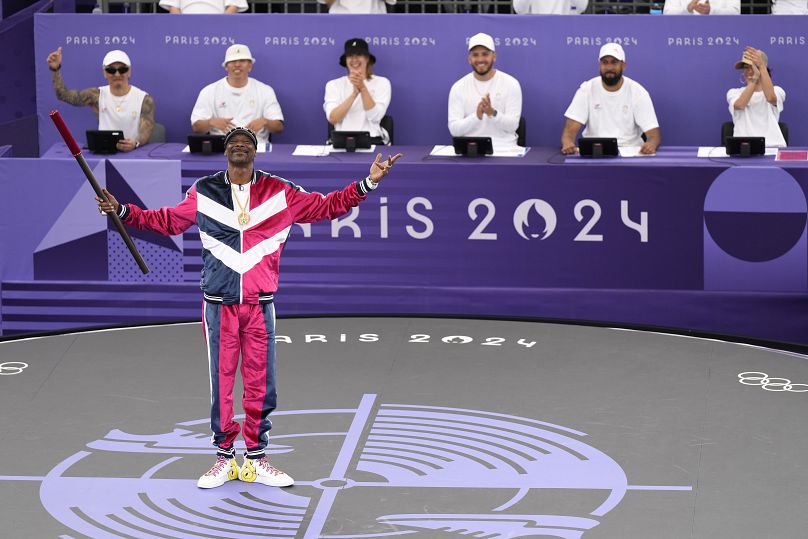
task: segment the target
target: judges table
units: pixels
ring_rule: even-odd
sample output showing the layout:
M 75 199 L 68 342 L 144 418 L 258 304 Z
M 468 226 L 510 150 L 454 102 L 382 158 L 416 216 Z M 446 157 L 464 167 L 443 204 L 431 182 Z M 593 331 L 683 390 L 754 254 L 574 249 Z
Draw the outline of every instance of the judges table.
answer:
M 282 259 L 278 309 L 279 315 L 334 314 L 419 314 L 541 318 L 664 327 L 808 344 L 808 251 L 806 233 L 808 166 L 805 162 L 775 161 L 773 157 L 696 158 L 697 148 L 662 147 L 656 156 L 596 159 L 563 156 L 556 149 L 532 148 L 523 158 L 474 158 L 430 156 L 431 146 L 379 148 L 383 154 L 403 153 L 394 170 L 357 210 L 333 222 L 293 226 Z M 56 144 L 40 160 L 0 160 L 7 170 L 9 161 L 29 161 L 29 167 L 40 168 L 52 202 L 46 219 L 50 224 L 26 246 L 34 256 L 29 268 L 4 266 L 2 290 L 3 331 L 8 333 L 52 326 L 19 308 L 45 286 L 57 296 L 67 294 L 89 303 L 98 291 L 82 283 L 99 282 L 127 298 L 114 310 L 118 323 L 199 317 L 200 240 L 194 229 L 172 240 L 136 230 L 133 234 L 153 272 L 140 276 L 113 229 L 103 229 L 79 170 L 64 146 Z M 127 154 L 86 157 L 100 179 L 119 200 L 150 207 L 176 204 L 195 179 L 226 167 L 224 156 L 183 153 L 183 144 L 150 144 Z M 293 145 L 274 145 L 271 152 L 256 155 L 256 167 L 291 181 L 311 191 L 328 192 L 367 175 L 374 153 L 335 153 L 322 157 L 293 156 Z M 90 310 L 75 324 L 101 323 Z M 55 231 L 78 227 L 84 231 L 63 238 Z M 70 324 L 72 312 L 63 312 L 56 323 Z M 7 216 L 24 211 L 6 201 Z M 67 188 L 63 175 L 72 176 Z

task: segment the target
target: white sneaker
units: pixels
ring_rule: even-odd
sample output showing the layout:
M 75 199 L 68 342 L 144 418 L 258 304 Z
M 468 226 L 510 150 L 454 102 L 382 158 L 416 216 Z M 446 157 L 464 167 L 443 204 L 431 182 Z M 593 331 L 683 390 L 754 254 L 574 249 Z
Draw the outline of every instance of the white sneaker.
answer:
M 256 482 L 275 487 L 286 487 L 294 484 L 294 479 L 287 474 L 271 465 L 265 456 L 259 459 L 250 459 L 245 457 L 239 476 L 239 479 L 246 482 Z
M 236 459 L 232 457 L 229 458 L 219 455 L 216 460 L 213 466 L 209 471 L 199 478 L 197 485 L 200 488 L 213 488 L 221 486 L 228 481 L 238 479 L 240 471 Z

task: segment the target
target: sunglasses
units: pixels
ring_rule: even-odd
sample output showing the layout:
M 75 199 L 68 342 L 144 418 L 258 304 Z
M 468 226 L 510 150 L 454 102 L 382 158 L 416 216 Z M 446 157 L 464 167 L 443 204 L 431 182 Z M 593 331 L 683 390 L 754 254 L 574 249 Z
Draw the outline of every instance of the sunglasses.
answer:
M 122 75 L 128 72 L 130 68 L 127 66 L 115 67 L 109 66 L 104 68 L 105 71 L 110 74 L 113 75 L 117 72 L 117 73 Z

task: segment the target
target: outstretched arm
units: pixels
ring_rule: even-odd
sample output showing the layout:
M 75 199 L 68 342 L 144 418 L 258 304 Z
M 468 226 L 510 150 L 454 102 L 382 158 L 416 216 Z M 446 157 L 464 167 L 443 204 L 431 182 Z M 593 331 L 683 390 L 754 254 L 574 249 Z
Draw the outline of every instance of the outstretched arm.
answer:
M 392 166 L 402 155 L 389 156 L 386 160 L 382 160 L 382 155 L 378 154 L 371 166 L 369 175 L 364 179 L 352 183 L 341 190 L 331 192 L 326 195 L 306 192 L 298 187 L 287 190 L 287 203 L 293 217 L 294 222 L 307 223 L 336 218 L 347 213 L 365 199 L 370 190 L 375 189 L 380 181 L 388 174 Z
M 158 210 L 144 210 L 133 204 L 121 205 L 114 196 L 105 189 L 102 190 L 108 200 L 104 201 L 99 197 L 95 197 L 100 212 L 107 214 L 115 212 L 125 224 L 135 228 L 149 230 L 158 234 L 169 236 L 182 233 L 195 223 L 197 207 L 196 189 L 194 185 L 189 190 L 185 199 L 176 206 L 172 207 L 164 207 Z

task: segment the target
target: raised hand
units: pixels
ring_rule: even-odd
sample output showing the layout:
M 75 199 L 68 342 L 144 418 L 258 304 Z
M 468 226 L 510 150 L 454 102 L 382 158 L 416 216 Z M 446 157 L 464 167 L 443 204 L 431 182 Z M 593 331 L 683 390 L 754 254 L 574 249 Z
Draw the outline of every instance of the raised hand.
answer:
M 379 183 L 389 172 L 393 165 L 403 154 L 399 153 L 394 156 L 389 156 L 386 160 L 382 161 L 382 154 L 378 153 L 370 169 L 369 179 L 374 183 Z
M 56 71 L 60 68 L 62 61 L 62 49 L 60 46 L 57 50 L 52 52 L 48 55 L 47 60 L 48 66 L 51 71 Z

